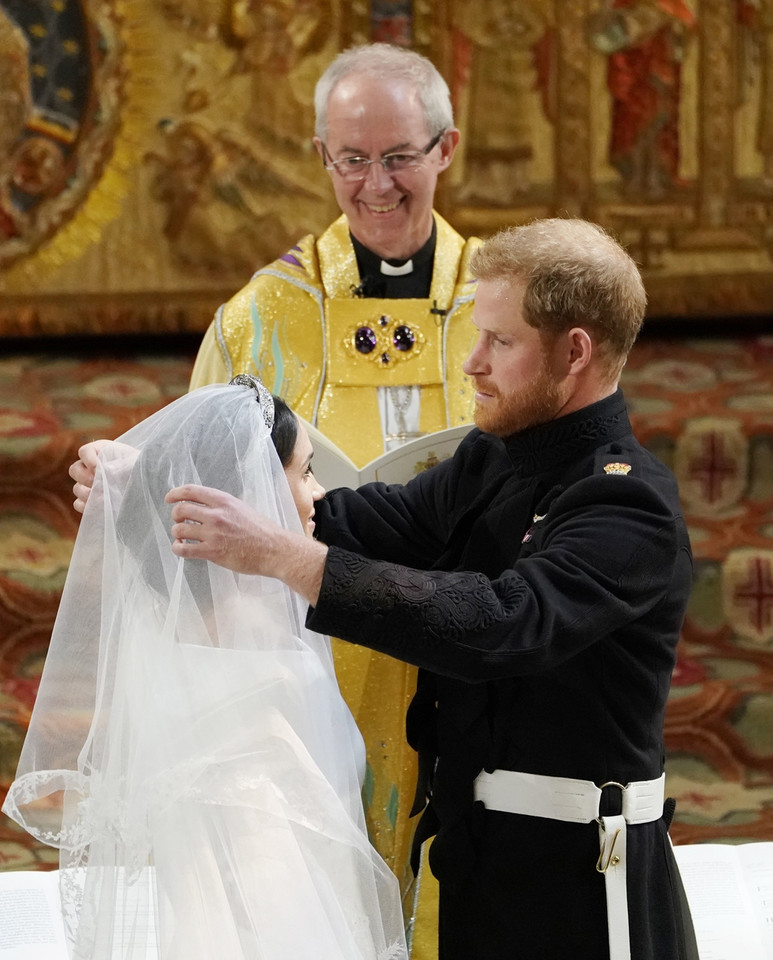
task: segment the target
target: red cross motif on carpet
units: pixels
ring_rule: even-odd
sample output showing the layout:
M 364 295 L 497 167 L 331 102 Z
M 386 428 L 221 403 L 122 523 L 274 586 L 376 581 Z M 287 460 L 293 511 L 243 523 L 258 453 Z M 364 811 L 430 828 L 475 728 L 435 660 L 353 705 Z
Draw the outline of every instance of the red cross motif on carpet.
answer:
M 701 514 L 714 514 L 718 511 L 730 509 L 738 504 L 745 490 L 748 472 L 748 442 L 741 429 L 740 422 L 728 419 L 700 418 L 688 424 L 686 429 L 677 446 L 676 472 L 680 482 L 680 491 L 683 499 L 694 512 Z
M 734 623 L 736 631 L 743 637 L 760 645 L 773 644 L 773 551 L 743 548 L 730 552 L 723 566 L 723 598 L 727 618 Z

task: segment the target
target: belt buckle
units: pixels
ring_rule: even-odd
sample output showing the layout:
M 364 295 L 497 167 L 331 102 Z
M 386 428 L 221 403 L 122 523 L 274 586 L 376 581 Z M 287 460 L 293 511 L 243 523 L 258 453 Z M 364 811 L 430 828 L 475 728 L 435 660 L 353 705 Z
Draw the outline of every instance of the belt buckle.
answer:
M 600 785 L 599 790 L 603 793 L 604 789 L 608 787 L 617 787 L 620 791 L 620 810 L 614 814 L 607 814 L 607 816 L 612 816 L 623 815 L 624 811 L 624 796 L 628 788 L 628 786 L 616 781 L 608 781 Z M 600 824 L 602 819 L 600 815 L 597 819 Z M 600 807 L 602 798 L 599 796 L 599 805 Z

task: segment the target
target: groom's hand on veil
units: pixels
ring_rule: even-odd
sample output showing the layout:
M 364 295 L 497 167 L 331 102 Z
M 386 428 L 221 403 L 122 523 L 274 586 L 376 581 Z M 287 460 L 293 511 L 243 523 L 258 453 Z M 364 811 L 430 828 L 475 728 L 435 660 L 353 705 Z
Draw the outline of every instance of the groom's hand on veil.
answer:
M 300 534 L 285 529 L 226 492 L 200 485 L 188 484 L 172 489 L 165 497 L 166 502 L 172 504 L 172 551 L 181 558 L 208 560 L 240 573 L 274 577 L 282 580 L 311 604 L 315 604 L 318 598 L 328 547 Z

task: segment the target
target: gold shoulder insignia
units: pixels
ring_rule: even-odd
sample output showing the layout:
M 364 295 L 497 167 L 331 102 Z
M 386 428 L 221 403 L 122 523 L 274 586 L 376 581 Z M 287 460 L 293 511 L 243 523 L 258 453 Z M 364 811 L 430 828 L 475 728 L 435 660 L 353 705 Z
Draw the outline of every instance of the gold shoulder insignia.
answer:
M 613 475 L 618 475 L 625 476 L 631 471 L 631 465 L 623 462 L 610 462 L 605 465 L 604 468 L 605 473 Z

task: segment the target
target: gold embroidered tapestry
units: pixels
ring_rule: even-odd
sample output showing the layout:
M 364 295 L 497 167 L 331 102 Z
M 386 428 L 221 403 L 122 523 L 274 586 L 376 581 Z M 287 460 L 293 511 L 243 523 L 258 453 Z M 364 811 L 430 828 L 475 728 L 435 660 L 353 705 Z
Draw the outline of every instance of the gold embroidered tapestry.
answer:
M 462 234 L 485 236 L 500 227 L 544 216 L 579 215 L 604 224 L 625 243 L 644 268 L 652 318 L 760 318 L 773 312 L 773 0 L 416 0 L 0 0 L 0 335 L 203 331 L 215 308 L 261 266 L 308 232 L 318 233 L 337 213 L 327 177 L 311 144 L 314 82 L 337 52 L 350 44 L 377 39 L 412 46 L 436 62 L 451 88 L 462 145 L 440 188 L 438 209 Z

